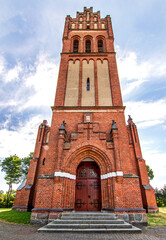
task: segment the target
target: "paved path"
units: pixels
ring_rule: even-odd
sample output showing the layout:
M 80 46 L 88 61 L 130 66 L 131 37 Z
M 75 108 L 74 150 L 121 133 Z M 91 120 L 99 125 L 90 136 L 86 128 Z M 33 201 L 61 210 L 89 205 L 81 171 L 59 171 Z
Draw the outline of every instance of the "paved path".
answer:
M 0 222 L 0 240 L 53 240 L 121 240 L 119 239 L 126 240 L 158 240 L 158 239 L 162 240 L 166 240 L 166 227 L 162 227 L 144 228 L 142 234 L 113 233 L 106 234 L 106 233 L 102 234 L 88 233 L 89 234 L 83 233 L 38 233 L 37 230 L 40 226 L 32 225 L 25 225 L 8 223 Z

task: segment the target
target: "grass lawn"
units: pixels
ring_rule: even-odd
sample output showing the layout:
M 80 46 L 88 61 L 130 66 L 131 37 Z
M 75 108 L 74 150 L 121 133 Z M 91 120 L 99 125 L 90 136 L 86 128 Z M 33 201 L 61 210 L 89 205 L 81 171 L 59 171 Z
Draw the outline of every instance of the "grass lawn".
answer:
M 166 206 L 165 208 L 163 207 L 164 208 L 159 208 L 159 211 L 163 213 L 166 213 Z
M 12 211 L 11 208 L 0 208 L 0 220 L 7 221 L 7 222 L 11 222 L 19 224 L 29 224 L 30 220 L 30 218 L 31 212 L 21 212 L 14 210 L 16 211 Z
M 10 211 L 12 209 L 10 208 L 0 208 L 0 212 L 5 211 Z
M 159 213 L 149 213 L 147 214 L 148 218 L 148 226 L 166 226 L 166 208 L 159 208 Z

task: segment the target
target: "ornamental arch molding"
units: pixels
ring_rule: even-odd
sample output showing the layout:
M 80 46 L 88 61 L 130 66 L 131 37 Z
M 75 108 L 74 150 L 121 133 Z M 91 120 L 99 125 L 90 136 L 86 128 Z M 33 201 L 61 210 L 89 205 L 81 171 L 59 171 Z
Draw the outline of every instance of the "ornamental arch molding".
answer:
M 87 146 L 80 147 L 75 150 L 70 156 L 65 159 L 64 160 L 63 169 L 64 173 L 66 171 L 74 175 L 76 174 L 76 171 L 78 166 L 84 159 L 89 158 L 90 158 L 95 161 L 98 165 L 99 166 L 101 175 L 105 174 L 112 171 L 112 165 L 110 160 L 106 153 L 104 151 L 97 147 L 92 145 L 85 145 Z

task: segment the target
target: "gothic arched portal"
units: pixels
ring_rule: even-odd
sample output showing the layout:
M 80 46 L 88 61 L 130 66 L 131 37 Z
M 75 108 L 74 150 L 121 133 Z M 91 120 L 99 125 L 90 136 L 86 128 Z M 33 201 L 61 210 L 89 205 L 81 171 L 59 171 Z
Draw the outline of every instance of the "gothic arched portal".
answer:
M 76 180 L 75 201 L 75 210 L 78 211 L 100 211 L 101 209 L 101 188 L 100 173 L 100 169 L 97 163 L 88 157 L 87 159 L 85 159 L 78 165 L 76 175 Z

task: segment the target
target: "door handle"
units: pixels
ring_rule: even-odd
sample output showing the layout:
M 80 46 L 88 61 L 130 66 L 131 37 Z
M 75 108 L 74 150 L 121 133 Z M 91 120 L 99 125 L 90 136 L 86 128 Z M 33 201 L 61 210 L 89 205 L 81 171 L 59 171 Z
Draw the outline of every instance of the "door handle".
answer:
M 89 196 L 88 194 L 88 198 L 91 198 L 90 194 Z

